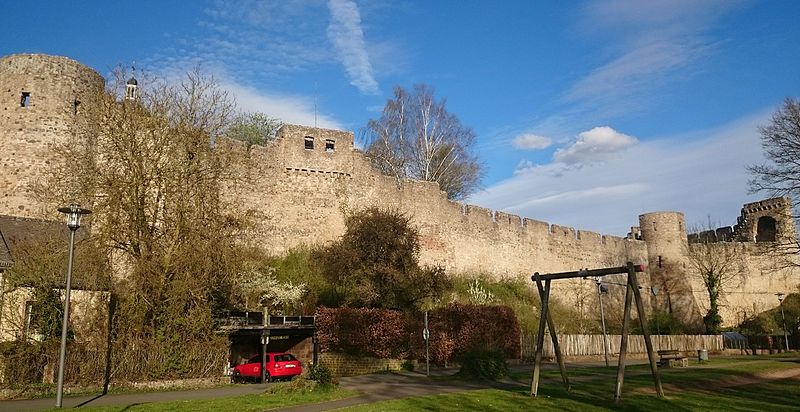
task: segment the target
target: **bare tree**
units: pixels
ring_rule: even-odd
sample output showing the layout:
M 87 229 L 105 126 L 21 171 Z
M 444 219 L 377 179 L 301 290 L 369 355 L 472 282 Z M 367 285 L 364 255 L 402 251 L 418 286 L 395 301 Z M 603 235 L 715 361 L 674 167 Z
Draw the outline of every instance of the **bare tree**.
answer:
M 248 223 L 247 213 L 239 213 L 233 198 L 225 195 L 226 186 L 246 172 L 247 156 L 242 156 L 240 147 L 215 138 L 227 129 L 234 107 L 232 100 L 210 78 L 195 71 L 190 73 L 179 83 L 148 82 L 140 89 L 136 99 L 123 99 L 119 93 L 121 76 L 84 111 L 72 141 L 54 148 L 63 162 L 52 166 L 49 182 L 40 190 L 46 199 L 57 204 L 76 201 L 91 208 L 91 237 L 113 261 L 115 273 L 111 288 L 117 300 L 114 322 L 117 364 L 126 365 L 117 376 L 133 379 L 159 369 L 148 358 L 181 364 L 181 376 L 201 376 L 217 367 L 216 360 L 202 357 L 226 350 L 228 340 L 215 334 L 213 318 L 230 305 L 231 294 L 244 251 L 238 236 Z M 196 345 L 204 350 L 181 354 L 182 349 Z M 166 376 L 177 372 L 160 370 Z M 147 360 L 138 354 L 148 351 Z
M 800 197 L 800 103 L 797 99 L 787 98 L 782 105 L 773 115 L 769 123 L 759 128 L 762 148 L 766 159 L 765 163 L 758 165 L 752 165 L 747 168 L 753 178 L 749 182 L 749 189 L 751 193 L 765 193 L 772 197 L 786 196 L 792 200 L 792 209 L 785 218 L 796 221 L 799 217 L 796 211 Z M 785 257 L 778 264 L 783 267 L 800 265 L 796 258 L 800 251 L 800 245 L 796 236 L 789 236 L 777 239 L 763 250 L 768 254 Z
M 471 150 L 476 137 L 472 129 L 462 125 L 458 117 L 447 111 L 444 99 L 436 101 L 433 90 L 429 85 L 420 84 L 415 86 L 410 93 L 401 87 L 395 87 L 393 99 L 388 100 L 379 119 L 369 121 L 366 129 L 367 153 L 376 167 L 385 174 L 396 177 L 399 186 L 405 178 L 437 182 L 450 199 L 463 199 L 477 189 L 483 170 L 482 166 Z
M 686 256 L 692 275 L 703 283 L 709 298 L 709 308 L 703 320 L 708 334 L 719 334 L 722 323 L 722 319 L 719 313 L 720 299 L 729 288 L 738 286 L 741 282 L 744 275 L 744 266 L 741 256 L 745 255 L 744 244 L 737 242 L 717 242 L 713 239 L 699 236 L 696 242 L 687 244 Z

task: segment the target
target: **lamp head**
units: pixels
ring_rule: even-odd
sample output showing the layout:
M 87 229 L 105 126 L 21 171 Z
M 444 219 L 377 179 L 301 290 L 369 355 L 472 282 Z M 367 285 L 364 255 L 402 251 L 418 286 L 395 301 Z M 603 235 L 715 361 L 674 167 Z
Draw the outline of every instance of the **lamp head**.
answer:
M 784 299 L 786 295 L 785 294 L 781 292 L 782 293 L 777 293 L 775 294 L 781 303 Z
M 70 206 L 64 207 L 59 208 L 58 211 L 67 215 L 67 227 L 73 231 L 77 230 L 80 226 L 81 215 L 93 213 L 90 210 L 82 208 L 77 204 L 71 204 Z

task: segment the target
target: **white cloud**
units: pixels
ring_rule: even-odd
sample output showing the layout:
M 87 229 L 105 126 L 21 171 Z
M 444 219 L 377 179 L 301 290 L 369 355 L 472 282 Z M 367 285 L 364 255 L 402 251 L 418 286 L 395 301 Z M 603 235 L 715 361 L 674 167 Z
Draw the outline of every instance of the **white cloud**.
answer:
M 517 165 L 513 173 L 515 174 L 527 173 L 533 171 L 537 166 L 533 161 L 526 159 L 522 159 Z
M 302 72 L 319 65 L 327 63 L 335 57 L 327 42 L 324 20 L 327 13 L 323 3 L 298 0 L 271 1 L 247 0 L 238 1 L 234 7 L 227 1 L 215 0 L 205 10 L 197 24 L 203 29 L 200 34 L 189 38 L 177 37 L 173 46 L 150 58 L 149 65 L 156 67 L 175 67 L 179 69 L 200 63 L 205 67 L 226 67 L 230 77 L 239 82 L 255 83 L 284 77 L 293 73 Z
M 644 92 L 667 82 L 666 78 L 705 55 L 712 49 L 711 45 L 688 41 L 670 41 L 658 40 L 638 45 L 608 63 L 593 70 L 586 76 L 575 83 L 566 94 L 566 101 L 589 103 L 593 106 L 604 106 L 607 113 L 614 114 L 621 111 L 627 111 L 641 104 L 640 98 Z
M 643 141 L 618 154 L 614 161 L 587 164 L 581 168 L 568 167 L 558 162 L 545 165 L 524 164 L 526 171 L 490 187 L 472 197 L 470 203 L 505 211 L 544 221 L 602 233 L 624 236 L 631 226 L 638 225 L 638 214 L 662 210 L 684 211 L 688 227 L 706 221 L 708 216 L 725 224 L 734 224 L 742 204 L 758 198 L 747 193 L 748 175 L 744 166 L 763 162 L 757 126 L 768 122 L 770 111 L 765 111 L 713 130 Z
M 550 146 L 554 142 L 550 138 L 530 133 L 525 133 L 520 135 L 519 135 L 513 139 L 512 144 L 515 148 L 519 149 L 530 150 L 539 150 L 544 149 Z
M 331 20 L 327 31 L 328 37 L 333 44 L 341 61 L 344 65 L 352 85 L 359 89 L 363 94 L 378 94 L 378 84 L 373 75 L 373 71 L 366 48 L 358 6 L 351 0 L 329 0 L 328 5 L 331 15 Z
M 601 126 L 580 133 L 576 141 L 571 145 L 565 148 L 559 149 L 553 155 L 555 161 L 566 164 L 584 164 L 607 160 L 611 154 L 617 153 L 634 145 L 639 141 L 636 138 L 619 132 L 608 126 Z
M 247 111 L 260 111 L 287 123 L 343 130 L 343 125 L 331 117 L 323 114 L 315 114 L 313 99 L 300 96 L 290 96 L 264 93 L 256 89 L 231 82 L 222 82 L 221 87 L 233 94 L 240 109 Z
M 544 119 L 525 126 L 552 135 L 575 133 L 575 127 L 584 127 L 588 124 L 613 120 L 643 112 L 658 106 L 663 96 L 669 96 L 669 87 L 687 80 L 713 62 L 713 57 L 724 44 L 711 30 L 716 22 L 733 11 L 747 4 L 748 0 L 597 0 L 586 2 L 575 22 L 575 28 L 588 42 L 596 44 L 598 52 L 586 55 L 591 63 L 563 92 L 556 108 Z
M 650 0 L 646 1 L 636 0 L 603 0 L 588 3 L 585 11 L 584 24 L 596 27 L 612 28 L 622 25 L 645 27 L 683 26 L 692 25 L 715 18 L 748 2 L 741 0 Z

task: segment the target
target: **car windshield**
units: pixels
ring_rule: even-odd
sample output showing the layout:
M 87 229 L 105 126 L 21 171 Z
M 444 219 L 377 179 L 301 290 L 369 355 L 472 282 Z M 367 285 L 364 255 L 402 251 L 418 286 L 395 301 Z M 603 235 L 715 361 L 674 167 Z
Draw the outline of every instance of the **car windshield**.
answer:
M 285 362 L 297 360 L 290 354 L 283 354 L 281 355 L 275 355 L 275 361 L 278 362 Z

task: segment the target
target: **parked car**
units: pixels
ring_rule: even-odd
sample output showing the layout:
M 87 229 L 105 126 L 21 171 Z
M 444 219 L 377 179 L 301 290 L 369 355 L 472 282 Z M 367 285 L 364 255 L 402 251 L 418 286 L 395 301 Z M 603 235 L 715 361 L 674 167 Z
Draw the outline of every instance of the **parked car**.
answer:
M 278 379 L 290 379 L 298 375 L 302 374 L 302 367 L 300 362 L 291 354 L 282 352 L 274 353 L 267 353 L 265 365 L 267 382 Z M 231 374 L 233 382 L 239 382 L 247 380 L 256 380 L 260 379 L 261 373 L 261 354 L 253 356 L 243 363 L 234 367 Z

